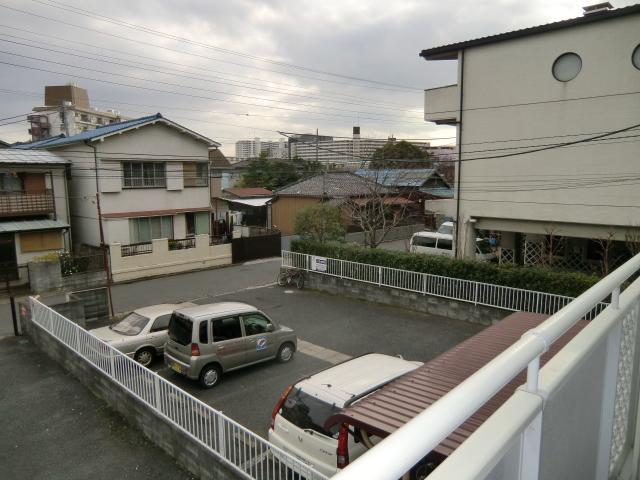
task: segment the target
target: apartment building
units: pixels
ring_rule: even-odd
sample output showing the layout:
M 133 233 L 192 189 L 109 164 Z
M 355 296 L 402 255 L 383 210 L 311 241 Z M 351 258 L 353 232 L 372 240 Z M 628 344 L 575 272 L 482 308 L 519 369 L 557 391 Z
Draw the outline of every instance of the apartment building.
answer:
M 44 105 L 32 108 L 34 113 L 27 117 L 30 125 L 29 130 L 33 142 L 62 135 L 69 137 L 83 132 L 121 121 L 126 119 L 117 111 L 112 109 L 102 111 L 90 106 L 89 98 L 87 90 L 74 84 L 69 84 L 58 86 L 45 86 Z
M 288 153 L 287 142 L 283 139 L 275 141 L 263 140 L 257 137 L 251 140 L 243 140 L 237 141 L 235 145 L 236 159 L 238 161 L 254 158 L 258 158 L 261 154 L 265 153 L 269 159 L 283 159 L 288 158 Z
M 56 138 L 19 146 L 23 149 L 44 149 L 53 151 L 71 162 L 69 183 L 71 214 L 74 242 L 94 247 L 109 245 L 111 272 L 115 281 L 206 267 L 230 262 L 230 250 L 227 245 L 214 245 L 210 240 L 210 199 L 208 171 L 209 149 L 220 147 L 219 143 L 184 127 L 158 114 L 102 127 L 69 137 Z
M 69 161 L 58 155 L 44 151 L 23 151 L 8 149 L 0 149 L 0 282 L 8 280 L 15 284 L 28 283 L 27 263 L 35 258 L 71 248 L 71 238 L 69 232 L 69 207 L 67 199 L 68 186 L 65 171 Z
M 458 65 L 457 84 L 425 90 L 425 121 L 457 126 L 456 196 L 451 200 L 430 201 L 427 208 L 453 217 L 456 221 L 457 256 L 472 257 L 477 230 L 492 231 L 498 239 L 503 260 L 527 264 L 539 263 L 544 255 L 557 256 L 578 266 L 593 259 L 593 240 L 623 242 L 640 227 L 640 191 L 636 184 L 640 169 L 637 140 L 640 106 L 640 96 L 637 91 L 640 84 L 640 5 L 614 9 L 608 3 L 586 8 L 581 17 L 423 50 L 420 55 L 427 61 L 455 61 Z M 556 240 L 555 250 L 549 251 L 549 239 Z

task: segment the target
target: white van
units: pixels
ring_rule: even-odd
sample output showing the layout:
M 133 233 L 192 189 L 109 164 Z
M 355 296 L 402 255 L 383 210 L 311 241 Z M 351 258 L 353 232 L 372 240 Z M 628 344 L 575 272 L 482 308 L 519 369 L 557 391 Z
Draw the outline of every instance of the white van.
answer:
M 423 363 L 407 361 L 400 358 L 381 354 L 367 354 L 342 363 L 306 378 L 291 386 L 287 387 L 273 409 L 271 424 L 268 434 L 269 441 L 325 475 L 329 477 L 368 450 L 361 439 L 355 439 L 353 431 L 345 427 L 336 426 L 328 431 L 324 428 L 325 421 L 342 408 L 352 404 L 395 379 L 419 367 Z M 372 438 L 373 444 L 377 443 L 378 439 Z
M 454 257 L 453 242 L 453 234 L 447 233 L 441 233 L 442 227 L 437 232 L 423 231 L 415 233 L 411 238 L 410 245 L 410 252 L 437 255 L 441 255 Z M 488 240 L 486 239 L 476 238 L 476 260 L 483 261 L 489 261 L 495 257 Z

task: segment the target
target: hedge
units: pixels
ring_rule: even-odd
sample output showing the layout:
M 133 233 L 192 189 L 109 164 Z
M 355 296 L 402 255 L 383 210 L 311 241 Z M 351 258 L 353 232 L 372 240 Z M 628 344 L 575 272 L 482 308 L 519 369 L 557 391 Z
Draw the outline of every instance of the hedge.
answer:
M 576 297 L 599 281 L 598 277 L 581 273 L 560 271 L 541 267 L 507 266 L 471 260 L 459 260 L 444 256 L 421 254 L 414 254 L 367 248 L 352 244 L 336 243 L 320 243 L 308 240 L 293 240 L 291 247 L 291 251 L 369 264 L 450 277 L 463 279 L 561 295 Z

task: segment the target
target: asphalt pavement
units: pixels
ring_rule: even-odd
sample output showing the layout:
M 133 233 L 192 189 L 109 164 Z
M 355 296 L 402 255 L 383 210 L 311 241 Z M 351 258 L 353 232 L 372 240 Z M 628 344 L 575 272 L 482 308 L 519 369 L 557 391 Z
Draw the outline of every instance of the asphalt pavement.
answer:
M 19 337 L 0 339 L 0 423 L 2 430 L 0 437 L 0 478 L 5 479 L 57 480 L 168 479 L 183 480 L 196 478 L 176 464 L 175 460 L 145 439 L 141 432 L 135 429 L 27 339 Z

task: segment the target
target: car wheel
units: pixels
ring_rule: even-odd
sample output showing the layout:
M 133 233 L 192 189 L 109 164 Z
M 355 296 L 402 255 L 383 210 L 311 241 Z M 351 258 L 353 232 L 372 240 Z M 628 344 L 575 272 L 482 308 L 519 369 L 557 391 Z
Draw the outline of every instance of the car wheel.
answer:
M 221 369 L 216 365 L 206 365 L 202 370 L 199 378 L 199 382 L 202 387 L 207 389 L 212 388 L 220 382 L 221 378 Z
M 277 358 L 278 362 L 282 363 L 286 363 L 291 360 L 293 356 L 295 351 L 295 346 L 291 343 L 285 343 L 281 345 L 278 351 Z
M 154 358 L 154 353 L 151 349 L 147 348 L 143 348 L 135 353 L 134 360 L 147 368 L 151 364 Z

